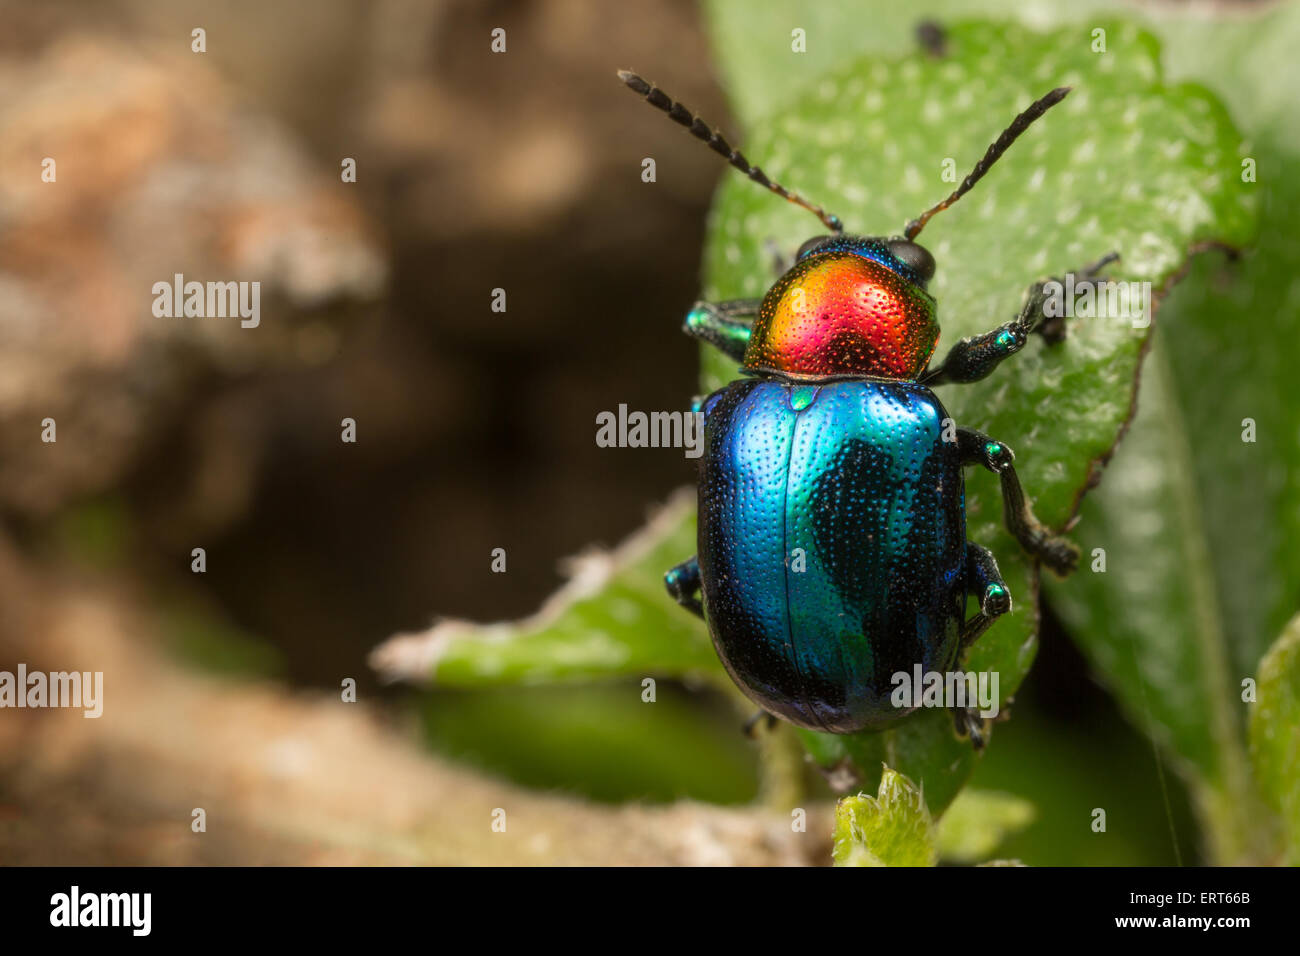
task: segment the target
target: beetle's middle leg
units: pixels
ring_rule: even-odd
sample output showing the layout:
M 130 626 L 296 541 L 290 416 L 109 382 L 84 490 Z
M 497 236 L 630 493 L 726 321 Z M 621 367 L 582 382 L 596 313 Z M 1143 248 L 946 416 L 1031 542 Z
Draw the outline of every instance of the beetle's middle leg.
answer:
M 711 344 L 736 361 L 742 361 L 749 342 L 753 322 L 761 304 L 761 300 L 743 299 L 717 303 L 697 302 L 688 313 L 682 328 L 689 335 Z
M 1079 549 L 1066 537 L 1055 535 L 1034 516 L 1013 465 L 1014 453 L 1007 445 L 973 429 L 957 428 L 958 451 L 963 464 L 979 464 L 1000 477 L 1004 509 L 1004 520 L 1008 529 L 1026 551 L 1039 559 L 1057 574 L 1063 576 L 1074 570 L 1079 558 Z
M 692 557 L 669 570 L 665 575 L 665 585 L 668 592 L 675 601 L 701 618 L 705 617 L 703 606 L 699 593 L 701 586 L 701 576 L 697 556 Z
M 1040 334 L 1048 343 L 1055 344 L 1065 340 L 1066 332 L 1063 316 L 1046 316 L 1046 304 L 1050 298 L 1045 280 L 1030 285 L 1019 315 L 1014 320 L 983 334 L 962 339 L 952 347 L 940 365 L 923 373 L 920 381 L 928 386 L 952 383 L 970 383 L 986 378 L 1002 361 L 1022 350 L 1031 334 Z M 1077 273 L 1082 281 L 1090 281 L 1100 275 L 1105 266 L 1119 258 L 1118 253 L 1112 252 Z M 1062 284 L 1062 280 L 1050 280 Z

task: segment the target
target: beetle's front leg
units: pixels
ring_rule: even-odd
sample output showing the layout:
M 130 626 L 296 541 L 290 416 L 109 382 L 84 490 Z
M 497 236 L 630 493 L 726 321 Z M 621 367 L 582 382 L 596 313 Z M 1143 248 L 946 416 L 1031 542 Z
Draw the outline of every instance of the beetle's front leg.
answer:
M 696 302 L 687 315 L 682 328 L 687 334 L 710 344 L 737 361 L 742 361 L 749 341 L 753 322 L 761 304 L 761 300 L 745 299 L 718 303 Z
M 1057 574 L 1063 576 L 1074 570 L 1079 558 L 1079 551 L 1076 545 L 1067 538 L 1055 535 L 1035 517 L 1026 498 L 1013 465 L 1014 453 L 1007 445 L 973 429 L 957 428 L 958 453 L 963 464 L 979 464 L 1000 477 L 1004 506 L 1004 520 L 1007 528 L 1026 551 L 1039 559 Z
M 1047 316 L 1045 307 L 1051 296 L 1047 290 L 1049 282 L 1064 285 L 1063 279 L 1039 281 L 1029 287 L 1019 315 L 1013 320 L 989 332 L 963 339 L 955 344 L 938 367 L 926 371 L 920 380 L 928 386 L 952 383 L 971 383 L 985 378 L 1004 360 L 1024 348 L 1030 335 L 1036 333 L 1053 345 L 1066 339 L 1066 327 L 1062 316 Z M 1105 266 L 1119 257 L 1117 253 L 1111 253 L 1081 271 L 1081 280 L 1090 281 L 1098 276 Z

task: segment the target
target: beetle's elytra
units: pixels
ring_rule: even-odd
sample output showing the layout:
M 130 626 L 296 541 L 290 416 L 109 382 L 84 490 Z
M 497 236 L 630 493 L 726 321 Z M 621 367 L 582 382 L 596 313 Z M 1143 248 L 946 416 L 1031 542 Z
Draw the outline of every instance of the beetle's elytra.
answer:
M 1059 343 L 1064 330 L 1044 322 L 1042 283 L 1033 285 L 1017 318 L 985 334 L 960 340 L 937 367 L 930 364 L 939 336 L 936 303 L 926 288 L 935 271 L 935 259 L 914 240 L 928 221 L 970 189 L 1029 125 L 1069 93 L 1056 88 L 1017 116 L 955 191 L 892 238 L 846 236 L 839 218 L 772 181 L 699 117 L 636 74 L 620 72 L 620 79 L 756 182 L 816 214 L 831 233 L 809 239 L 763 299 L 696 304 L 685 319 L 685 331 L 739 361 L 741 377 L 697 404 L 705 416 L 705 445 L 700 461 L 698 554 L 667 572 L 666 583 L 672 598 L 706 619 L 715 648 L 735 683 L 765 712 L 807 729 L 840 733 L 882 729 L 909 713 L 891 704 L 892 674 L 914 670 L 947 671 L 1012 603 L 991 551 L 966 539 L 963 466 L 979 464 L 1000 477 L 1006 525 L 1025 550 L 1061 575 L 1076 566 L 1078 549 L 1037 522 L 1024 496 L 1008 445 L 968 428 L 944 429 L 948 414 L 930 386 L 978 381 L 1025 345 L 1032 332 Z M 957 729 L 981 747 L 985 728 L 973 709 L 955 713 Z M 979 604 L 972 618 L 964 615 L 968 595 Z M 1114 256 L 1086 270 L 1091 276 Z

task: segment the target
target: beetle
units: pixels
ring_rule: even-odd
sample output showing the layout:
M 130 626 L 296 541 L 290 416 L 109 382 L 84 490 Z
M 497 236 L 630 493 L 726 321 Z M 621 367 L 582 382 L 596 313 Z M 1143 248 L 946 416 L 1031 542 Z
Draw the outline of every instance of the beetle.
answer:
M 963 468 L 979 464 L 1000 478 L 1005 525 L 1027 553 L 1063 577 L 1076 567 L 1078 547 L 1038 522 L 1025 498 L 1009 445 L 970 428 L 955 427 L 932 386 L 979 381 L 1038 334 L 1053 345 L 1065 339 L 1064 322 L 1044 317 L 1045 282 L 1032 284 L 1018 317 L 987 333 L 959 340 L 936 367 L 929 365 L 939 338 L 936 301 L 926 288 L 937 268 L 933 256 L 915 240 L 929 219 L 964 196 L 1026 129 L 1069 93 L 1057 87 L 1017 115 L 954 192 L 891 237 L 848 235 L 840 219 L 769 178 L 697 115 L 633 72 L 619 71 L 621 81 L 761 186 L 814 213 L 830 232 L 807 240 L 763 299 L 696 303 L 686 316 L 683 330 L 740 363 L 740 377 L 693 406 L 705 417 L 698 489 L 698 554 L 668 570 L 664 580 L 672 599 L 706 620 L 716 652 L 735 683 L 766 714 L 807 729 L 838 734 L 885 729 L 915 709 L 892 703 L 893 674 L 950 670 L 1013 602 L 991 551 L 966 538 Z M 953 706 L 956 731 L 981 748 L 987 728 L 974 708 Z M 1082 272 L 1091 277 L 1118 255 L 1112 253 Z M 964 615 L 968 595 L 979 604 L 972 617 Z

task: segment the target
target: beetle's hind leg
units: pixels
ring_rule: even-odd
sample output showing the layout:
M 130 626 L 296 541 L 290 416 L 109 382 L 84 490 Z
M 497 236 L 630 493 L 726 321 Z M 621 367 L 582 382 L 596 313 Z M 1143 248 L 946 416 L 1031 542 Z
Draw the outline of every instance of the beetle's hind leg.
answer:
M 961 635 L 960 654 L 985 633 L 995 620 L 1010 611 L 1012 607 L 1011 596 L 991 551 L 981 545 L 967 541 L 965 592 L 979 601 L 979 611 L 964 623 Z M 968 737 L 976 750 L 981 750 L 986 742 L 985 720 L 976 706 L 952 706 L 954 721 L 958 736 Z
M 701 578 L 697 555 L 692 557 L 669 570 L 665 575 L 665 584 L 669 593 L 677 603 L 703 618 L 704 610 L 700 596 Z M 769 730 L 778 722 L 776 716 L 761 709 L 746 721 L 742 728 L 742 732 L 751 739 L 756 736 L 756 730 L 761 722 Z
M 959 428 L 957 434 L 959 455 L 963 464 L 979 464 L 1000 477 L 1004 508 L 1004 521 L 1009 531 L 1029 554 L 1038 558 L 1054 572 L 1062 577 L 1075 569 L 1080 554 L 1077 546 L 1067 538 L 1054 534 L 1035 517 L 1026 498 L 1013 465 L 1014 453 L 1007 445 L 973 429 Z
M 671 597 L 679 604 L 701 618 L 704 617 L 703 605 L 699 595 L 701 584 L 700 571 L 696 555 L 669 570 L 665 575 L 665 586 Z
M 964 623 L 961 638 L 961 647 L 963 651 L 981 637 L 998 617 L 1009 612 L 1012 606 L 1011 595 L 1001 575 L 993 554 L 986 548 L 973 542 L 966 542 L 966 592 L 980 602 L 980 611 Z

